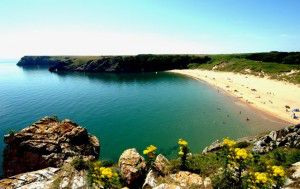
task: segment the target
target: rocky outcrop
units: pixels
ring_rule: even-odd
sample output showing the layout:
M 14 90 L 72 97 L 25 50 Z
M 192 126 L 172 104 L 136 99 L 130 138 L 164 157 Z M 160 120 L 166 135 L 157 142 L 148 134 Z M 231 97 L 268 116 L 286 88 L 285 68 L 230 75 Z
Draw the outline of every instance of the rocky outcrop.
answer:
M 168 159 L 161 154 L 159 154 L 155 159 L 147 175 L 143 185 L 142 188 L 145 189 L 151 189 L 157 186 L 157 184 L 159 177 L 164 176 L 168 174 L 170 170 L 170 163 Z
M 161 175 L 165 175 L 169 173 L 170 169 L 170 163 L 168 159 L 161 154 L 159 154 L 156 158 L 154 162 L 153 163 L 152 167 L 154 171 L 155 171 L 159 174 Z
M 202 152 L 203 154 L 207 154 L 206 153 L 218 150 L 222 148 L 222 143 L 218 140 L 214 141 L 213 143 L 206 147 L 204 149 Z
M 291 167 L 288 172 L 290 172 L 291 173 L 287 180 L 286 181 L 286 182 L 283 188 L 286 189 L 295 189 L 300 188 L 300 162 L 296 162 L 298 163 L 294 163 Z
M 273 131 L 269 133 L 270 134 L 258 138 L 254 143 L 253 151 L 255 152 L 262 153 L 266 153 L 278 147 L 283 146 L 289 147 L 293 147 L 297 148 L 300 147 L 300 124 L 297 125 L 288 127 L 277 131 Z
M 162 183 L 164 184 L 160 184 L 159 186 L 152 188 L 155 189 L 183 189 L 177 185 L 173 184 Z
M 266 153 L 278 147 L 282 146 L 299 148 L 300 146 L 300 124 L 297 125 L 291 126 L 275 131 L 271 131 L 269 134 L 261 136 L 256 136 L 248 137 L 237 139 L 238 144 L 239 143 L 244 143 L 253 144 L 253 148 L 252 151 L 259 153 Z M 220 150 L 222 147 L 222 141 L 217 140 L 210 145 L 206 147 L 205 148 L 202 152 L 204 154 L 215 151 Z
M 78 171 L 68 165 L 64 167 L 60 168 L 55 168 L 51 167 L 31 172 L 24 173 L 20 174 L 1 180 L 0 181 L 0 188 L 11 189 L 51 189 L 55 188 L 66 189 L 85 189 L 89 188 L 87 180 L 87 172 L 84 170 Z
M 4 139 L 7 145 L 4 151 L 4 175 L 5 177 L 14 175 L 25 172 L 37 170 L 49 167 L 59 167 L 63 165 L 64 161 L 76 156 L 81 156 L 86 159 L 94 159 L 99 157 L 100 148 L 98 139 L 94 136 L 89 135 L 86 129 L 69 120 L 58 121 L 57 119 L 50 117 L 45 117 L 19 132 L 6 135 Z
M 176 183 L 178 183 L 178 185 L 184 188 L 187 188 L 192 187 L 202 189 L 211 188 L 210 182 L 206 181 L 206 183 L 210 183 L 205 186 L 203 178 L 198 175 L 199 174 L 192 173 L 185 171 L 179 171 L 178 173 L 170 175 L 170 178 Z
M 143 185 L 142 188 L 143 189 L 151 189 L 157 186 L 157 182 L 158 182 L 157 180 L 158 176 L 156 172 L 152 170 L 150 170 L 147 175 Z
M 222 141 L 218 140 L 214 141 L 213 143 L 203 149 L 202 154 L 205 154 L 211 152 L 220 150 L 223 146 Z M 253 137 L 245 137 L 237 139 L 236 142 L 239 143 L 249 144 L 253 143 L 253 142 L 255 139 L 255 137 L 251 136 Z
M 163 183 L 157 186 L 153 187 L 153 189 L 186 189 L 190 188 L 205 189 L 212 189 L 212 186 L 211 181 L 209 177 L 206 177 L 203 181 L 203 178 L 197 174 L 186 171 L 179 171 L 179 172 L 169 175 L 167 178 L 163 179 L 168 181 L 167 183 Z
M 146 163 L 143 157 L 133 148 L 134 149 L 128 149 L 123 152 L 119 159 L 118 165 L 119 165 L 121 177 L 124 179 L 129 186 L 133 184 L 137 184 L 142 181 L 144 175 L 146 170 Z
M 52 168 L 50 167 L 48 168 L 32 172 L 25 173 L 16 175 L 2 180 L 0 180 L 0 188 L 11 189 L 40 189 L 51 188 L 52 182 L 54 181 L 55 175 L 59 170 L 59 168 Z

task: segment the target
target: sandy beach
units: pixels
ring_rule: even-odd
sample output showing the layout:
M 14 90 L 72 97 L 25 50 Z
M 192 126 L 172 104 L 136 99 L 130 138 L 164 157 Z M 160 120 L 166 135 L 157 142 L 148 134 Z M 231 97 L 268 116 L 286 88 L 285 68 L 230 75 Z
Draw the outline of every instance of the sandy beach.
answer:
M 246 75 L 238 74 L 230 72 L 223 72 L 195 69 L 193 70 L 189 69 L 187 70 L 171 70 L 170 72 L 181 74 L 198 79 L 204 81 L 220 90 L 220 92 L 225 92 L 233 96 L 252 107 L 262 111 L 270 115 L 283 120 L 290 123 L 295 124 L 300 123 L 300 113 L 296 111 L 295 115 L 299 118 L 297 119 L 292 118 L 292 110 L 296 108 L 300 108 L 300 86 L 293 84 L 285 82 L 263 78 L 251 75 Z M 291 108 L 286 108 L 287 105 Z

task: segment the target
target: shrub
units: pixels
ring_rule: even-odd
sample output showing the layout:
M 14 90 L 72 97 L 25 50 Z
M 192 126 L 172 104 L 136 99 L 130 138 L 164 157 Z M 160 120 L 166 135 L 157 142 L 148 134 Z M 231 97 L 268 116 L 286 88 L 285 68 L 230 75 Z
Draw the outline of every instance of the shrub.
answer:
M 250 143 L 246 141 L 240 141 L 242 142 L 238 142 L 236 145 L 236 147 L 241 148 L 246 148 L 250 146 Z
M 156 157 L 156 153 L 157 147 L 153 145 L 151 145 L 147 147 L 143 152 L 144 155 L 146 155 L 147 166 L 149 170 L 150 169 Z
M 188 157 L 186 165 L 187 165 L 187 170 L 191 172 L 207 176 L 209 176 L 216 172 L 219 168 L 223 167 L 224 163 L 225 160 L 223 156 L 218 153 L 209 153 L 204 155 L 200 154 L 193 155 Z
M 179 139 L 178 141 L 179 149 L 178 154 L 181 159 L 181 169 L 183 170 L 187 170 L 187 165 L 186 162 L 187 164 L 186 159 L 187 161 L 187 155 L 189 152 L 188 142 L 187 141 L 183 139 Z
M 225 165 L 221 173 L 217 175 L 214 179 L 214 185 L 220 188 L 277 188 L 283 185 L 285 178 L 285 172 L 283 167 L 281 166 L 272 165 L 273 161 L 269 158 L 264 160 L 260 155 L 251 153 L 247 149 L 238 147 L 239 146 L 235 141 L 225 138 L 223 141 L 223 149 L 222 149 L 225 154 Z M 277 153 L 275 157 L 281 160 L 284 159 L 282 155 Z
M 114 165 L 114 161 L 110 160 L 101 160 L 101 165 L 104 167 L 110 167 Z
M 88 162 L 84 161 L 82 157 L 80 156 L 81 157 L 76 157 L 71 163 L 72 166 L 77 170 L 85 170 L 89 169 L 89 167 Z
M 9 132 L 9 136 L 14 136 L 16 132 L 15 130 L 10 130 Z

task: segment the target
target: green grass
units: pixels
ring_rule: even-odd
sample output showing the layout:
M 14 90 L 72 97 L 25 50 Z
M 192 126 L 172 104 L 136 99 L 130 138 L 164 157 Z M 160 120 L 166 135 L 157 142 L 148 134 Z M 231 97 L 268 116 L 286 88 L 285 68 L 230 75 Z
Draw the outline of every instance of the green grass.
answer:
M 261 160 L 264 161 L 271 161 L 270 163 L 274 164 L 275 165 L 280 165 L 286 168 L 290 167 L 292 164 L 300 161 L 300 149 L 294 148 L 288 148 L 280 147 L 266 154 L 261 156 Z
M 225 159 L 221 152 L 215 152 L 217 153 L 199 154 L 194 154 L 188 157 L 187 160 L 187 171 L 206 176 L 209 176 L 215 173 L 217 169 L 224 166 L 225 162 Z M 172 159 L 171 161 L 170 159 L 171 165 L 171 172 L 176 172 L 180 171 L 180 159 Z
M 210 62 L 203 64 L 189 64 L 189 68 L 193 69 L 197 68 L 202 69 L 224 71 L 239 73 L 246 74 L 250 74 L 258 76 L 267 76 L 273 79 L 282 80 L 298 84 L 300 83 L 300 69 L 300 65 L 283 64 L 279 63 L 271 62 L 264 62 L 251 60 L 244 58 L 244 54 L 231 54 L 229 55 L 211 55 L 212 60 Z M 292 72 L 290 71 L 295 70 L 299 71 L 298 73 L 288 74 L 286 73 Z
M 55 56 L 51 57 L 51 59 L 56 60 L 66 61 L 67 60 L 71 60 L 73 65 L 77 65 L 76 66 L 85 64 L 89 61 L 91 60 L 95 60 L 100 58 L 100 56 Z
M 187 159 L 187 170 L 191 172 L 199 174 L 203 176 L 209 176 L 214 175 L 219 168 L 224 167 L 225 163 L 225 156 L 222 150 L 217 151 L 206 154 L 194 154 Z M 263 171 L 264 167 L 263 164 L 279 165 L 284 167 L 289 168 L 292 164 L 300 161 L 300 149 L 294 148 L 280 147 L 276 149 L 265 154 L 256 154 L 255 157 L 256 161 L 254 161 L 252 167 L 257 171 Z M 171 168 L 172 172 L 176 172 L 180 170 L 180 159 L 174 159 L 170 161 L 172 166 Z M 243 143 L 236 147 L 245 147 L 249 150 L 251 150 L 251 145 Z

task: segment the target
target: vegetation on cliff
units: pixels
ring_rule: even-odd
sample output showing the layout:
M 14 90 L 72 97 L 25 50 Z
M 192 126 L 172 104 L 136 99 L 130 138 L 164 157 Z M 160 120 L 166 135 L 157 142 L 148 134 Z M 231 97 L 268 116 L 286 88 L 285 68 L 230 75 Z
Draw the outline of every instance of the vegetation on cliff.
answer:
M 98 56 L 100 57 L 92 56 L 26 56 L 21 59 L 18 63 L 19 66 L 31 66 L 35 65 L 44 66 L 48 66 L 50 71 L 73 71 L 96 72 L 140 72 L 161 71 L 173 69 L 183 69 L 187 68 L 189 64 L 193 63 L 196 64 L 200 64 L 208 62 L 211 59 L 207 56 L 185 55 L 154 55 L 148 54 L 150 55 L 124 56 Z
M 258 76 L 263 77 L 269 77 L 272 79 L 287 81 L 293 83 L 300 83 L 300 66 L 299 59 L 300 53 L 271 52 L 269 53 L 263 53 L 241 54 L 213 55 L 210 56 L 211 60 L 204 64 L 199 65 L 195 64 L 190 64 L 188 67 L 192 69 L 198 68 L 203 69 L 220 71 L 237 72 L 235 73 L 249 74 Z M 282 54 L 287 56 L 280 55 Z

